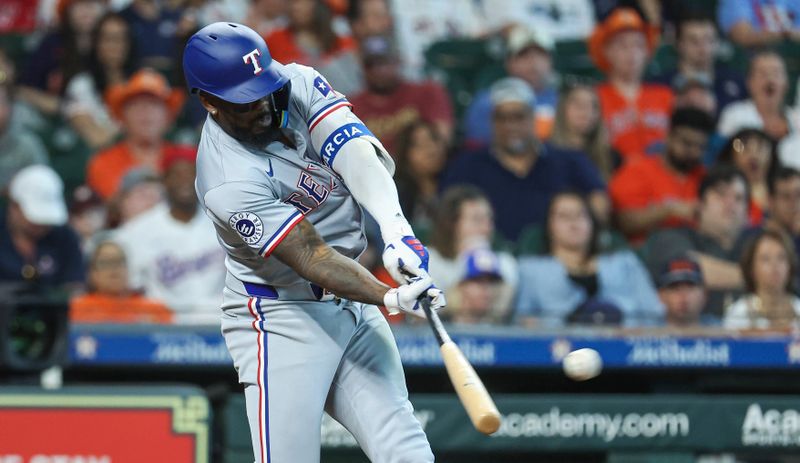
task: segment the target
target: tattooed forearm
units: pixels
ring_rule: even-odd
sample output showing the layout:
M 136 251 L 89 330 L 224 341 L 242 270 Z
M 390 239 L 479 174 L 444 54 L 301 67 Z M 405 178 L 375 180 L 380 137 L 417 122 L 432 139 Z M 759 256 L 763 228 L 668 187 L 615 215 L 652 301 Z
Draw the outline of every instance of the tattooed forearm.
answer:
M 310 281 L 329 290 L 340 297 L 366 303 L 379 305 L 383 305 L 383 296 L 389 288 L 375 278 L 363 267 L 355 261 L 344 256 L 329 246 L 324 242 L 310 222 L 303 220 L 290 232 L 274 251 L 273 255 L 289 266 L 300 275 Z

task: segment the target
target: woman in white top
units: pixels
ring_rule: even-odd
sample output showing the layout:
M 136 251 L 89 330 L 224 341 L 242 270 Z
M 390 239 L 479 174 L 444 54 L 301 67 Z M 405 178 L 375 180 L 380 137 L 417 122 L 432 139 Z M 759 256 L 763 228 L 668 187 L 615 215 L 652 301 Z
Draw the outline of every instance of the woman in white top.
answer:
M 134 70 L 131 30 L 126 21 L 117 13 L 108 13 L 99 20 L 93 32 L 92 46 L 89 58 L 89 69 L 74 76 L 68 83 L 65 90 L 65 102 L 62 110 L 72 126 L 90 148 L 97 149 L 111 144 L 119 134 L 119 127 L 109 114 L 104 99 L 105 89 L 113 85 L 124 83 Z
M 727 307 L 723 321 L 723 326 L 730 329 L 767 328 L 785 328 L 797 325 L 800 318 L 800 300 L 793 293 L 792 284 L 797 267 L 797 260 L 793 244 L 787 235 L 777 229 L 765 228 L 751 240 L 744 252 L 741 263 L 742 273 L 748 293 Z

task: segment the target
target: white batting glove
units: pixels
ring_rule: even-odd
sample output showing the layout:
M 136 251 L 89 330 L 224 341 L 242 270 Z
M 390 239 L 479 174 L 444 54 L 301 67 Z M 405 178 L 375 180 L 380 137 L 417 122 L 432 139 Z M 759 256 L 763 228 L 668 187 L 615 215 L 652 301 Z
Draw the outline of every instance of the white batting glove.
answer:
M 412 278 L 409 283 L 396 288 L 390 289 L 384 296 L 384 304 L 388 312 L 392 315 L 398 314 L 402 311 L 422 318 L 426 318 L 424 311 L 421 307 L 419 301 L 420 297 L 424 295 L 431 298 L 431 310 L 438 310 L 446 305 L 444 294 L 440 289 L 434 287 L 430 276 Z
M 428 276 L 428 267 L 429 255 L 425 246 L 415 237 L 410 235 L 407 235 L 387 240 L 382 257 L 384 266 L 396 282 L 400 284 L 408 282 L 415 277 L 424 277 Z

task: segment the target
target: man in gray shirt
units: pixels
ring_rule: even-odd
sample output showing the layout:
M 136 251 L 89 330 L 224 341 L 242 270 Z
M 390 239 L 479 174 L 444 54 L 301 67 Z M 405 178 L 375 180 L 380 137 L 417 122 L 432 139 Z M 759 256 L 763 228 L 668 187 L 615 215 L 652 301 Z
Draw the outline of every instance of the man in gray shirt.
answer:
M 734 300 L 743 288 L 743 281 L 738 262 L 746 240 L 745 231 L 748 222 L 749 188 L 745 177 L 739 170 L 729 166 L 719 166 L 710 170 L 701 183 L 698 194 L 699 206 L 698 223 L 696 228 L 680 228 L 660 231 L 650 236 L 642 251 L 652 276 L 656 277 L 669 261 L 683 255 L 689 255 L 697 260 L 702 270 L 709 295 L 705 313 L 720 317 L 725 306 Z

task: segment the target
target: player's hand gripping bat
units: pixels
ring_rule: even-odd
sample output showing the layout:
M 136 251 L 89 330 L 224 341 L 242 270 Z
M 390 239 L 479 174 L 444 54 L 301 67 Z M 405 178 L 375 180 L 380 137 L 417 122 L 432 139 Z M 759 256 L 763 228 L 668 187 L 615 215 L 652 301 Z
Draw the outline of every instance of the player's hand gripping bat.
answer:
M 436 312 L 432 310 L 430 298 L 426 296 L 420 299 L 420 303 L 438 342 L 447 372 L 462 404 L 476 429 L 484 434 L 489 435 L 497 431 L 500 425 L 500 414 L 487 390 L 473 368 L 460 349 L 450 338 Z

